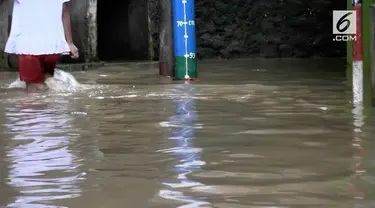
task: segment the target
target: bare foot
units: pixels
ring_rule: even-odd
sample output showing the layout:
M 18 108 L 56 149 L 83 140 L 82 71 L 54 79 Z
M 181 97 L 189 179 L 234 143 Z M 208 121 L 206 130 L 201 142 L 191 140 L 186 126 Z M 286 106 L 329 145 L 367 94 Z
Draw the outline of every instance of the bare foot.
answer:
M 43 84 L 35 83 L 28 83 L 30 84 L 26 84 L 27 93 L 28 92 L 32 93 L 43 90 L 44 88 L 43 89 Z
M 57 88 L 57 85 L 56 80 L 52 77 L 48 77 L 50 78 L 45 79 L 45 83 L 49 89 L 54 90 L 58 89 Z

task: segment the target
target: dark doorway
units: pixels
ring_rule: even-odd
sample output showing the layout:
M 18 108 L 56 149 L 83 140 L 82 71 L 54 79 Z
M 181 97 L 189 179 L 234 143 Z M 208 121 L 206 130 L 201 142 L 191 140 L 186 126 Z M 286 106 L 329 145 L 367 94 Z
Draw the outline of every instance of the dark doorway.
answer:
M 97 7 L 98 47 L 98 58 L 103 61 L 114 61 L 137 60 L 148 60 L 148 17 L 147 0 L 98 0 Z

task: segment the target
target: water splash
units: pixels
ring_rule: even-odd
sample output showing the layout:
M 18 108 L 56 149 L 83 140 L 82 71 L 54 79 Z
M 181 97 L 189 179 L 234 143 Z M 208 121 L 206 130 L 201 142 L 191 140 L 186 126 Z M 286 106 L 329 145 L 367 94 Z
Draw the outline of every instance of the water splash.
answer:
M 54 79 L 55 79 L 56 84 L 55 91 L 74 91 L 79 89 L 80 88 L 80 84 L 71 73 L 64 71 L 60 69 L 55 69 Z M 19 76 L 17 79 L 10 84 L 9 84 L 8 88 L 18 88 L 25 89 L 26 87 L 26 83 L 20 80 Z

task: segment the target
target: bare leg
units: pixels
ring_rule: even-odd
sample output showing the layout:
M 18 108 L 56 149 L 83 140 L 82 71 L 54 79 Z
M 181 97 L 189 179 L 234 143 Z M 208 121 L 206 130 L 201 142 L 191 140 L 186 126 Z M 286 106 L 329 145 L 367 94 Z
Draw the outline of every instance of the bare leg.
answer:
M 49 78 L 54 77 L 49 73 L 44 73 L 44 76 L 45 80 Z
M 49 74 L 45 74 L 45 84 L 48 88 L 52 90 L 56 90 L 57 86 L 56 82 L 54 78 L 54 77 Z
M 61 55 L 58 54 L 54 55 L 46 55 L 44 61 L 43 67 L 44 77 L 45 83 L 49 89 L 53 90 L 57 90 L 57 85 L 56 81 L 53 76 L 54 76 L 55 68 L 60 56 Z
M 42 56 L 32 55 L 18 55 L 19 61 L 19 75 L 21 80 L 25 81 L 26 85 L 26 89 L 27 91 L 32 93 L 33 92 L 39 91 L 43 89 L 43 84 L 44 80 L 43 69 L 41 63 Z
M 39 91 L 43 89 L 43 84 L 35 83 L 28 83 L 27 82 L 26 87 L 27 92 L 33 93 Z

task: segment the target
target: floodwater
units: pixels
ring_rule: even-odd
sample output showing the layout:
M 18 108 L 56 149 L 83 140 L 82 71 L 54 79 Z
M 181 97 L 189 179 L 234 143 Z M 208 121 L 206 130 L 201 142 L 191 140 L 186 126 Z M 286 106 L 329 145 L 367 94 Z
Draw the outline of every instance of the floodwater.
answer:
M 173 82 L 167 78 L 158 76 L 156 65 L 135 63 L 124 66 L 110 66 L 73 74 L 83 86 L 78 91 L 70 92 L 27 94 L 21 90 L 7 89 L 8 84 L 16 78 L 16 73 L 0 72 L 0 207 L 31 208 L 58 207 L 81 208 L 193 208 L 197 207 L 240 208 L 373 208 L 375 203 L 374 121 L 369 119 L 375 115 L 374 109 L 362 109 L 360 105 L 353 108 L 351 101 L 351 90 L 346 87 L 343 61 L 337 60 L 250 60 L 227 61 L 200 61 L 200 80 L 193 83 Z

